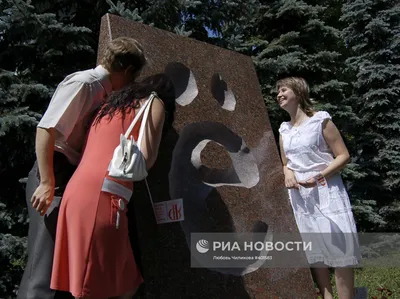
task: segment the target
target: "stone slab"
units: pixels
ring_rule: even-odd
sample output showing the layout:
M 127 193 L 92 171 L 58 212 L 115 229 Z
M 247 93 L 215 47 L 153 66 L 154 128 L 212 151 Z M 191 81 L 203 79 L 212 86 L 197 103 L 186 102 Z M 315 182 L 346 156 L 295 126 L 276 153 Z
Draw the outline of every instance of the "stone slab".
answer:
M 162 72 L 170 74 L 174 81 L 178 93 L 176 114 L 173 128 L 162 143 L 158 160 L 149 174 L 148 180 L 154 202 L 183 198 L 185 220 L 180 223 L 156 224 L 145 186 L 141 182 L 135 184 L 135 190 L 129 213 L 133 247 L 146 282 L 139 298 L 213 298 L 217 299 L 230 298 L 316 298 L 309 269 L 302 268 L 273 269 L 262 268 L 245 275 L 202 268 L 191 268 L 190 232 L 249 232 L 259 229 L 271 229 L 275 232 L 298 232 L 284 183 L 281 163 L 256 73 L 251 58 L 237 53 L 116 16 L 108 14 L 102 17 L 98 52 L 99 58 L 108 40 L 121 36 L 129 36 L 138 40 L 144 48 L 150 63 L 141 76 Z

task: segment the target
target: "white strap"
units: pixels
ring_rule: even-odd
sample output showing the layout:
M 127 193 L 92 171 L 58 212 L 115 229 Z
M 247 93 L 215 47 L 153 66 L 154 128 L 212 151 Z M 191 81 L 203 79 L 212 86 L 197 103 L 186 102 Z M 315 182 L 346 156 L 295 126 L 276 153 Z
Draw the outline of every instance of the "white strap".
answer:
M 130 200 L 133 193 L 131 190 L 120 184 L 112 180 L 105 178 L 103 182 L 102 188 L 101 190 L 105 192 L 107 192 L 121 196 L 123 198 L 129 203 Z M 145 179 L 145 182 L 150 200 L 155 218 L 156 219 L 157 219 L 154 207 L 154 205 L 150 190 L 148 184 L 147 179 Z
M 143 117 L 139 133 L 139 135 L 137 143 L 138 148 L 140 149 L 144 133 L 144 129 L 146 125 L 147 118 L 151 107 L 151 104 L 154 98 L 154 97 L 158 95 L 154 92 L 152 92 L 149 98 L 146 102 L 141 108 L 137 115 L 135 115 L 135 117 L 125 134 L 125 137 L 128 138 L 132 130 L 143 112 L 144 111 L 145 111 L 145 115 Z M 147 180 L 145 177 L 145 182 L 150 200 L 155 218 L 156 219 L 157 219 L 154 207 L 154 205 L 149 186 L 148 185 Z
M 150 96 L 148 100 L 146 102 L 141 108 L 137 114 L 135 116 L 132 122 L 125 133 L 125 137 L 128 139 L 131 132 L 139 119 L 141 115 L 145 110 L 148 106 L 149 104 L 153 99 L 156 94 L 153 92 Z
M 137 122 L 139 118 L 143 112 L 147 105 L 147 101 L 141 108 L 139 111 L 135 116 L 132 122 L 125 133 L 125 137 L 128 139 L 131 132 Z
M 109 192 L 110 193 L 115 194 L 122 197 L 123 198 L 128 202 L 129 202 L 133 192 L 128 188 L 114 181 L 107 178 L 105 178 L 103 182 L 102 188 L 101 190 L 105 192 Z
M 147 120 L 153 99 L 154 99 L 155 95 L 153 92 L 152 94 L 148 101 L 144 115 L 142 119 L 141 128 L 140 126 L 139 134 L 137 142 L 137 145 L 140 151 L 141 148 L 142 140 L 144 135 L 144 131 L 147 123 Z
M 155 212 L 154 205 L 151 194 L 147 181 L 146 177 L 145 179 L 145 182 L 149 196 L 153 211 L 156 221 L 157 221 L 157 217 Z

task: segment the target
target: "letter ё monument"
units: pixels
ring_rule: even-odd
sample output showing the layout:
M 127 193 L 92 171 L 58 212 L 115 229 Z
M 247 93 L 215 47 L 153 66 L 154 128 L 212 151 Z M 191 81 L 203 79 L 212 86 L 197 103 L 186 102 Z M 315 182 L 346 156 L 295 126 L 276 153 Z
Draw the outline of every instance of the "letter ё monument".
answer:
M 143 288 L 136 297 L 160 299 L 175 298 L 193 299 L 204 298 L 218 299 L 229 298 L 297 298 L 316 298 L 309 268 L 268 268 L 267 263 L 254 270 L 245 272 L 237 268 L 210 269 L 205 267 L 191 267 L 191 253 L 196 247 L 191 246 L 191 233 L 216 232 L 220 233 L 277 232 L 298 232 L 285 187 L 280 159 L 256 74 L 251 58 L 240 54 L 113 15 L 107 14 L 102 17 L 98 52 L 99 58 L 107 42 L 120 36 L 128 36 L 137 39 L 144 47 L 149 62 L 142 75 L 143 76 L 165 71 L 172 79 L 176 89 L 176 111 L 173 126 L 161 144 L 158 160 L 149 173 L 148 181 L 154 203 L 182 198 L 184 220 L 180 222 L 157 224 L 145 185 L 141 182 L 135 183 L 135 192 L 129 205 L 130 233 L 133 247 L 145 280 Z M 172 218 L 179 217 L 182 211 L 173 208 L 168 215 Z M 305 259 L 303 254 L 298 258 Z

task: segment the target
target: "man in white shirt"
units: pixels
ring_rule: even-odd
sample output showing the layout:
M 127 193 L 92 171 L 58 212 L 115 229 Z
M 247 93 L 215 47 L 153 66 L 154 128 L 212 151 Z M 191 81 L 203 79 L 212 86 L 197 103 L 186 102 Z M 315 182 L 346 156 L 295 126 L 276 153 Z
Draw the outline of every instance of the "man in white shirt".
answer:
M 90 122 L 96 110 L 109 94 L 114 90 L 120 89 L 135 79 L 140 73 L 146 62 L 142 47 L 135 39 L 124 37 L 120 37 L 110 42 L 106 49 L 101 63 L 96 68 L 77 72 L 67 76 L 58 86 L 43 117 L 37 126 L 36 145 L 36 154 L 37 160 L 29 174 L 26 190 L 26 197 L 30 221 L 28 237 L 28 260 L 18 293 L 17 299 L 51 299 L 64 297 L 69 299 L 69 294 L 64 294 L 50 290 L 50 284 L 54 250 L 54 244 L 58 213 L 62 195 L 67 184 L 79 162 Z

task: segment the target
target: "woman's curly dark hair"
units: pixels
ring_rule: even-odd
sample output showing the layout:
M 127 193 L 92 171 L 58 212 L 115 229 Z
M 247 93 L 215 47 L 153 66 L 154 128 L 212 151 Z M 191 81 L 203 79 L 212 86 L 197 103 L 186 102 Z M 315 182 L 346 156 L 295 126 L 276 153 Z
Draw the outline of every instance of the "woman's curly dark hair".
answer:
M 159 73 L 148 77 L 139 82 L 135 82 L 119 91 L 112 93 L 108 99 L 106 99 L 100 107 L 93 124 L 98 124 L 102 118 L 107 117 L 110 119 L 119 111 L 124 119 L 126 113 L 130 112 L 131 109 L 135 109 L 140 107 L 138 100 L 149 97 L 152 92 L 156 92 L 161 101 L 164 103 L 166 115 L 163 131 L 164 132 L 170 129 L 174 120 L 175 106 L 175 89 L 173 83 L 169 77 L 163 73 Z

